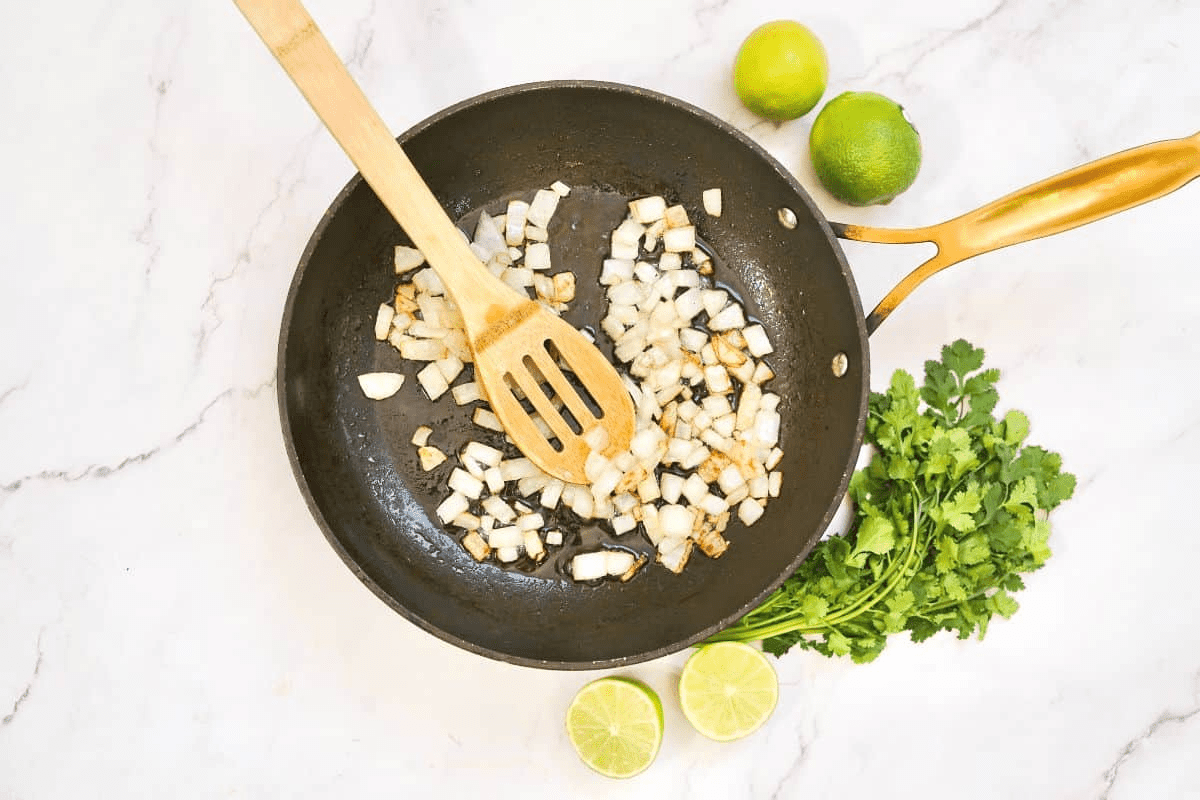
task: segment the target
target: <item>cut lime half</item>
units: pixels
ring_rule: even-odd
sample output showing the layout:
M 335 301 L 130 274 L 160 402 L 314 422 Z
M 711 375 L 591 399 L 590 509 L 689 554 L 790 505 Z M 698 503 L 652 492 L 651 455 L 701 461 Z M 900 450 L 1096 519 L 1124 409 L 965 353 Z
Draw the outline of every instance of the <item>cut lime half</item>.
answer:
M 577 694 L 567 709 L 566 726 L 568 737 L 585 764 L 600 774 L 614 778 L 627 778 L 638 774 L 651 765 L 659 750 L 663 735 L 663 710 L 657 694 L 645 684 L 628 678 L 606 677 L 587 684 Z
M 713 740 L 728 741 L 744 737 L 756 730 L 769 718 L 776 705 L 778 697 L 778 680 L 772 665 L 760 651 L 746 644 L 737 642 L 722 642 L 701 647 L 685 663 L 679 683 L 679 694 L 683 714 L 699 732 Z

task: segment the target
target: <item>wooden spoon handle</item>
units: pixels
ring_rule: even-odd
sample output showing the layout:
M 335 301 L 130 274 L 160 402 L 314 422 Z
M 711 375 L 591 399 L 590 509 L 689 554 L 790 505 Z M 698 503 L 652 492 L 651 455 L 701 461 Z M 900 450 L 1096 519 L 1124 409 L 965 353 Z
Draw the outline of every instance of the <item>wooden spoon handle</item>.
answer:
M 476 258 L 417 171 L 299 0 L 235 0 L 236 4 L 382 202 L 435 269 L 460 308 L 477 305 L 482 308 L 495 301 L 493 284 L 498 283 Z

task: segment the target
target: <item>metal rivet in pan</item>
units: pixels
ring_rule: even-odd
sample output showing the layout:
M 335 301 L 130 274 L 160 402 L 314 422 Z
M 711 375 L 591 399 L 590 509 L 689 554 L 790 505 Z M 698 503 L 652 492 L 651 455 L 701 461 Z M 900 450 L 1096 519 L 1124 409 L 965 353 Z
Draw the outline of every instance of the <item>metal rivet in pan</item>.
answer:
M 790 230 L 795 228 L 798 221 L 795 212 L 791 209 L 787 207 L 780 207 L 777 212 L 779 221 L 782 226 Z
M 832 371 L 835 377 L 839 378 L 844 376 L 848 370 L 848 358 L 845 353 L 839 352 L 832 358 Z

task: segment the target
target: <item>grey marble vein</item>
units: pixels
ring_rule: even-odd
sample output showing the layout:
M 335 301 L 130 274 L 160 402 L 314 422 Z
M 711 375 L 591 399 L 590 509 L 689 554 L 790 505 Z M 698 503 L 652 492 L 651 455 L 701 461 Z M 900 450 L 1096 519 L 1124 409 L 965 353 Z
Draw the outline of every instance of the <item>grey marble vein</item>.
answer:
M 959 27 L 930 34 L 911 44 L 885 52 L 871 63 L 863 73 L 852 78 L 851 82 L 863 81 L 870 76 L 875 83 L 881 83 L 894 78 L 905 84 L 909 76 L 925 60 L 967 34 L 980 30 L 1007 8 L 1012 0 L 1000 0 L 991 10 Z M 880 76 L 874 76 L 875 70 L 892 57 L 915 50 L 915 54 L 904 66 Z
M 787 769 L 777 782 L 769 796 L 771 800 L 792 797 L 794 793 L 788 792 L 786 788 L 793 778 L 803 770 L 810 747 L 810 743 L 806 743 L 797 737 L 799 748 Z
M 203 317 L 195 351 L 195 359 L 198 363 L 203 356 L 210 336 L 222 325 L 224 320 L 218 307 L 217 294 L 222 285 L 234 279 L 244 265 L 248 265 L 252 260 L 251 251 L 259 231 L 269 213 L 282 203 L 290 198 L 306 178 L 306 164 L 316 140 L 323 128 L 318 122 L 300 139 L 298 148 L 285 163 L 274 183 L 274 189 L 269 200 L 257 213 L 232 264 L 227 271 L 214 277 L 210 282 L 205 299 L 201 302 L 200 310 Z M 294 169 L 298 170 L 295 177 L 285 183 L 285 177 Z
M 373 23 L 377 5 L 377 0 L 372 0 L 368 10 L 355 26 L 353 46 L 350 56 L 346 60 L 347 67 L 356 68 L 362 70 L 374 40 L 374 27 Z
M 1187 711 L 1179 713 L 1164 712 L 1149 726 L 1137 736 L 1130 740 L 1122 749 L 1117 758 L 1104 774 L 1104 789 L 1098 800 L 1107 800 L 1126 762 L 1135 755 L 1139 748 L 1156 734 L 1166 724 L 1183 724 L 1200 714 L 1200 705 Z
M 14 701 L 11 712 L 0 720 L 0 727 L 9 725 L 16 717 L 21 707 L 28 698 L 40 672 L 44 656 L 42 645 L 43 629 L 39 634 L 36 643 L 37 654 L 33 670 L 30 678 L 21 694 Z
M 42 481 L 59 481 L 69 483 L 96 478 L 105 478 L 131 467 L 145 462 L 180 443 L 201 427 L 210 411 L 221 402 L 239 393 L 238 389 L 230 388 L 219 394 L 205 405 L 194 420 L 167 441 L 144 451 L 122 458 L 114 464 L 90 465 L 76 472 L 66 469 L 49 469 L 23 476 L 6 484 L 0 484 L 0 493 L 11 494 L 19 490 L 29 482 Z M 240 391 L 243 396 L 255 398 L 264 390 L 274 386 L 276 378 L 272 378 L 250 389 Z
M 0 392 L 0 406 L 12 395 L 25 389 L 28 384 L 28 378 L 18 384 L 16 384 Z
M 159 239 L 155 219 L 159 201 L 159 185 L 166 172 L 167 153 L 161 140 L 165 105 L 173 80 L 176 62 L 186 27 L 183 21 L 186 15 L 182 14 L 169 22 L 166 31 L 158 39 L 159 44 L 154 55 L 155 64 L 147 78 L 153 94 L 153 111 L 151 127 L 147 143 L 149 166 L 149 185 L 146 192 L 146 213 L 140 226 L 134 233 L 134 241 L 148 249 L 142 273 L 148 278 L 157 265 L 162 251 L 162 243 Z

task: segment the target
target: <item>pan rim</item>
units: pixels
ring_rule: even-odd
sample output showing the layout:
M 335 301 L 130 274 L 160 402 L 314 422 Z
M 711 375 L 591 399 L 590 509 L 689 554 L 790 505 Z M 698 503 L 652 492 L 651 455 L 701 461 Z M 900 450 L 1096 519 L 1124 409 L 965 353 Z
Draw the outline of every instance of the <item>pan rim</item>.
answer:
M 731 614 L 683 640 L 638 653 L 602 659 L 575 661 L 535 658 L 495 650 L 466 639 L 429 621 L 393 598 L 353 559 L 318 505 L 297 453 L 287 401 L 287 362 L 288 340 L 300 286 L 316 247 L 338 211 L 365 179 L 356 171 L 332 201 L 311 234 L 294 271 L 282 312 L 277 350 L 276 397 L 285 447 L 294 477 L 312 517 L 335 552 L 356 577 L 378 598 L 408 621 L 445 642 L 497 661 L 531 668 L 561 670 L 590 670 L 623 667 L 654 660 L 683 650 L 726 628 L 757 606 L 783 583 L 807 557 L 821 536 L 814 537 L 781 572 L 779 576 Z M 531 92 L 578 89 L 640 95 L 699 118 L 752 151 L 785 180 L 810 217 L 817 222 L 829 244 L 847 287 L 855 314 L 862 377 L 855 433 L 835 494 L 817 526 L 823 534 L 843 501 L 861 449 L 870 389 L 869 336 L 859 292 L 844 252 L 829 222 L 797 179 L 770 153 L 741 130 L 699 107 L 664 93 L 625 83 L 579 79 L 562 79 L 522 83 L 477 94 L 446 107 L 415 124 L 395 138 L 402 144 L 444 119 L 476 105 Z

